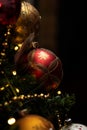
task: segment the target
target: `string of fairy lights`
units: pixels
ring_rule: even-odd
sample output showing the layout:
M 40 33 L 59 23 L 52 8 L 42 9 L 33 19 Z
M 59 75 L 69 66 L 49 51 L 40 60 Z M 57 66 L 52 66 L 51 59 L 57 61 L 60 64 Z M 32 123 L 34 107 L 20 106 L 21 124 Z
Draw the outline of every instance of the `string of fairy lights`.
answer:
M 0 66 L 1 70 L 0 68 L 0 74 L 4 76 L 2 77 L 4 77 L 6 81 L 5 84 L 1 85 L 0 83 L 0 92 L 1 92 L 9 88 L 10 86 L 10 89 L 13 91 L 10 91 L 14 94 L 13 95 L 17 96 L 16 92 L 17 93 L 19 93 L 19 89 L 14 87 L 13 87 L 8 78 L 8 74 L 7 76 L 6 73 L 4 69 L 3 68 L 3 62 L 7 62 L 5 61 L 9 59 L 6 57 L 6 51 L 8 47 L 9 49 L 8 41 L 11 34 L 12 25 L 9 25 L 5 28 L 7 28 L 7 32 L 5 33 L 4 34 L 4 42 L 2 44 L 2 49 L 0 53 L 0 64 L 1 68 Z M 10 102 L 4 102 L 1 104 L 0 105 L 1 108 L 3 105 L 10 105 L 8 104 L 12 102 L 12 100 L 8 101 Z M 16 70 L 11 70 L 11 72 L 10 73 L 14 76 L 18 75 L 17 74 Z M 17 51 L 18 50 L 20 45 L 16 46 L 18 45 L 14 46 L 14 50 Z M 13 100 L 15 99 L 17 98 L 13 98 Z
M 4 61 L 5 62 L 7 60 L 6 53 L 7 48 L 9 48 L 8 41 L 8 40 L 10 36 L 11 32 L 10 33 L 12 26 L 10 25 L 7 26 L 7 31 L 4 35 L 5 39 L 4 37 L 4 42 L 2 43 L 2 47 L 3 46 L 1 51 L 0 54 L 0 65 L 2 65 Z M 0 91 L 1 91 L 8 87 L 9 85 L 9 83 L 7 83 L 4 88 L 3 86 L 1 87 L 0 85 Z M 6 77 L 5 73 L 6 72 L 2 69 L 0 73 Z M 16 75 L 16 71 L 12 70 L 12 74 L 15 75 Z
M 14 96 L 11 101 L 10 99 L 7 103 L 7 101 L 3 102 L 3 104 L 0 104 L 0 107 L 4 106 L 2 105 L 6 106 L 10 105 L 12 102 L 17 101 L 23 101 L 25 99 L 32 99 L 37 97 L 40 98 L 48 98 L 49 96 L 49 92 L 48 94 L 44 94 L 43 93 L 39 94 L 35 94 L 33 95 L 27 94 L 29 95 L 23 95 L 23 94 L 18 96 Z

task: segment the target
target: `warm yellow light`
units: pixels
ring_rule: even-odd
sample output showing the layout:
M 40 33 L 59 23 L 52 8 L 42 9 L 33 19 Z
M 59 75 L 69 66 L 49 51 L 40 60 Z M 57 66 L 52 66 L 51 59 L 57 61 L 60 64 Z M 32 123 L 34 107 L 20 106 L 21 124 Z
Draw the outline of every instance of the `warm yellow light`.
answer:
M 19 93 L 20 92 L 18 88 L 16 88 L 16 92 Z
M 8 85 L 7 83 L 5 87 L 9 87 L 9 83 Z
M 15 76 L 17 73 L 18 72 L 14 71 L 11 73 Z
M 29 98 L 32 96 L 28 95 L 26 96 Z
M 7 36 L 6 32 L 4 35 L 5 36 Z
M 13 125 L 16 121 L 16 119 L 12 117 L 10 118 L 9 118 L 7 122 L 9 125 Z
M 61 93 L 61 91 L 58 91 L 57 94 L 60 95 Z
M 24 99 L 24 95 L 20 95 L 20 99 Z
M 21 42 L 20 44 L 19 42 L 18 47 L 21 48 L 22 46 Z
M 8 104 L 8 102 L 4 102 L 4 105 L 7 106 Z
M 6 42 L 2 43 L 2 45 L 7 46 L 8 44 L 9 43 Z
M 34 94 L 35 97 L 37 97 L 37 94 Z
M 4 71 L 1 71 L 1 74 L 4 74 Z
M 11 34 L 9 30 L 7 33 L 9 36 Z
M 5 56 L 5 53 L 1 52 L 1 55 L 4 56 Z
M 45 95 L 42 93 L 39 95 L 42 97 Z
M 20 48 L 17 46 L 15 46 L 14 49 L 16 51 Z
M 1 86 L 0 91 L 2 91 L 6 88 L 2 87 Z
M 13 100 L 16 100 L 17 98 L 17 96 L 15 96 L 14 95 Z

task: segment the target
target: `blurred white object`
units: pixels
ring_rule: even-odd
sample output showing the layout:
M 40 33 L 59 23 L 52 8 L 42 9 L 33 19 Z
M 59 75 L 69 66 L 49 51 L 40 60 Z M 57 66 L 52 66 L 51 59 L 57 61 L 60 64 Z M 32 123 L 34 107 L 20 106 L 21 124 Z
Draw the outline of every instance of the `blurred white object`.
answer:
M 69 124 L 71 125 L 66 125 L 61 128 L 61 130 L 87 130 L 87 126 L 86 126 L 82 124 L 74 123 Z

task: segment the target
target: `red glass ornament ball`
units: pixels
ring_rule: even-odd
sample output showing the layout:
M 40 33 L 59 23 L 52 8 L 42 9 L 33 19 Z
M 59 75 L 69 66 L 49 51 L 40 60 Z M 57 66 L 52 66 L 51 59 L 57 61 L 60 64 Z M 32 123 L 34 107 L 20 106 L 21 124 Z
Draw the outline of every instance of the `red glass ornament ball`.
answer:
M 21 0 L 0 0 L 0 24 L 6 25 L 11 24 L 15 24 L 19 16 L 21 7 Z
M 59 86 L 60 83 L 63 77 L 63 73 L 62 64 L 61 60 L 51 51 L 47 49 L 41 48 L 35 48 L 37 49 L 33 49 L 32 52 L 31 50 L 27 57 L 28 64 L 27 65 L 27 72 L 32 75 L 41 83 L 43 83 L 44 86 L 48 86 L 46 88 L 48 89 L 53 88 L 53 89 Z
M 20 58 L 18 59 L 20 60 L 15 61 L 16 65 L 16 70 L 19 75 L 20 75 L 28 74 L 34 77 L 37 82 L 41 87 L 41 91 L 42 89 L 47 91 L 57 88 L 60 84 L 63 77 L 63 73 L 62 64 L 61 60 L 51 51 L 47 49 L 41 48 L 36 48 L 32 50 L 28 53 L 26 53 L 22 54 Z M 17 54 L 19 57 L 20 53 L 17 53 L 16 58 L 17 60 Z

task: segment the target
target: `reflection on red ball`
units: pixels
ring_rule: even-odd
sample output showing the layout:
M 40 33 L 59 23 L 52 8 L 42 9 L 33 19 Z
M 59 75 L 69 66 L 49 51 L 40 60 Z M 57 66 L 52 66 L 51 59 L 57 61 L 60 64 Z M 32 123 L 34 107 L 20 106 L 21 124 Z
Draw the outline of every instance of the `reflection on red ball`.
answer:
M 23 73 L 23 69 L 27 71 L 25 72 L 35 77 L 35 79 L 42 85 L 40 86 L 45 86 L 42 88 L 46 88 L 47 91 L 51 89 L 54 89 L 58 87 L 62 79 L 63 75 L 62 64 L 60 59 L 51 51 L 47 49 L 41 48 L 37 48 L 35 49 L 34 49 L 27 54 L 28 55 L 23 55 L 20 60 L 20 67 L 19 65 L 18 70 L 20 70 L 21 73 L 21 69 Z
M 6 25 L 9 24 L 14 24 L 17 20 L 19 16 L 21 7 L 21 1 L 19 0 L 0 0 L 0 24 Z

